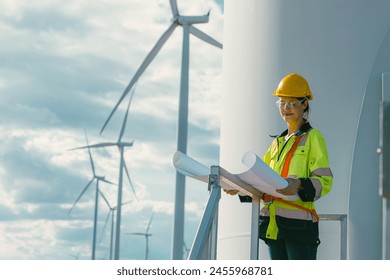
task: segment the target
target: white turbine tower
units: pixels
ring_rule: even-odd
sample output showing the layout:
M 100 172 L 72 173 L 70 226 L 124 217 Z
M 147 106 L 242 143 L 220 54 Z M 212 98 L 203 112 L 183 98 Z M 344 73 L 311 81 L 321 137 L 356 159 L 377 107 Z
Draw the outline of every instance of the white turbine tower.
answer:
M 96 180 L 95 200 L 94 215 L 93 237 L 92 244 L 92 250 L 91 259 L 95 261 L 96 247 L 96 242 L 97 224 L 98 206 L 99 186 L 99 182 L 101 181 L 110 184 L 115 184 L 111 182 L 107 180 L 106 180 L 104 176 L 100 176 L 96 175 L 94 162 L 92 157 L 91 152 L 88 146 L 88 141 L 87 134 L 85 131 L 85 135 L 87 146 L 73 149 L 72 150 L 88 148 L 88 152 L 91 166 L 93 175 L 92 179 L 91 179 L 83 190 L 73 204 L 71 208 L 68 212 L 69 215 L 77 203 L 87 190 L 94 181 Z
M 145 260 L 148 260 L 149 256 L 149 237 L 153 235 L 150 233 L 149 232 L 151 225 L 154 214 L 153 216 L 153 213 L 150 219 L 147 227 L 145 231 L 146 232 L 138 232 L 126 233 L 129 235 L 133 235 L 144 236 L 145 238 L 146 243 L 145 256 Z
M 100 193 L 107 205 L 109 209 L 109 211 L 106 217 L 105 223 L 103 227 L 102 234 L 99 242 L 101 242 L 101 240 L 103 237 L 109 218 L 111 217 L 111 221 L 110 240 L 110 252 L 109 256 L 111 261 L 113 259 L 113 255 L 114 227 L 115 218 L 114 216 L 116 209 L 117 211 L 117 206 L 113 207 L 111 205 L 103 193 L 99 190 Z M 122 206 L 131 202 L 132 201 L 128 201 L 123 203 L 122 202 Z
M 212 45 L 222 49 L 222 44 L 217 41 L 205 33 L 193 26 L 194 24 L 207 23 L 209 20 L 209 13 L 201 16 L 183 16 L 179 14 L 176 0 L 170 0 L 170 4 L 173 16 L 171 25 L 162 35 L 145 59 L 124 91 L 118 102 L 117 102 L 103 126 L 100 133 L 102 133 L 105 128 L 118 107 L 149 65 L 167 41 L 175 29 L 179 25 L 183 27 L 182 61 L 178 119 L 177 150 L 186 154 L 187 148 L 188 112 L 189 65 L 189 33 Z M 172 259 L 183 259 L 184 228 L 184 212 L 185 190 L 185 176 L 177 172 L 176 173 L 175 200 L 175 205 L 173 226 L 172 247 Z

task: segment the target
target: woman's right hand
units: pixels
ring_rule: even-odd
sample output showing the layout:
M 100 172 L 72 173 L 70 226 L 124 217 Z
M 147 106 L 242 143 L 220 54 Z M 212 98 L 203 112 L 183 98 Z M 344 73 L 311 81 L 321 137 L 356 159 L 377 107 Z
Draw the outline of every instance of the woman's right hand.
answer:
M 234 196 L 232 195 L 237 195 L 239 192 L 239 190 L 234 190 L 236 189 L 230 190 L 223 189 L 224 192 L 228 194 Z

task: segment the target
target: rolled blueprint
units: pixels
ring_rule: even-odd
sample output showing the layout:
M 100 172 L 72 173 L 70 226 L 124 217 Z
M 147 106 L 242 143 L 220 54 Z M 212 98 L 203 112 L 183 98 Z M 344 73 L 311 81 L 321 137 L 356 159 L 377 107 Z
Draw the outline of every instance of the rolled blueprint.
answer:
M 204 182 L 208 182 L 208 177 L 210 172 L 210 168 L 209 168 L 197 161 L 191 158 L 185 154 L 179 151 L 176 151 L 173 157 L 173 163 L 177 171 L 182 174 L 186 176 L 193 177 Z
M 289 196 L 280 194 L 275 190 L 282 189 L 288 186 L 288 182 L 277 173 L 271 168 L 260 158 L 253 152 L 249 151 L 250 152 L 245 153 L 242 160 L 243 164 L 249 169 L 242 173 L 236 175 L 243 181 L 251 185 L 257 189 L 265 193 L 272 195 L 290 200 L 294 200 L 298 199 L 298 195 L 293 195 Z
M 288 196 L 280 194 L 275 190 L 284 188 L 288 186 L 288 182 L 279 175 L 264 162 L 253 152 L 246 152 L 243 157 L 242 162 L 248 169 L 242 173 L 236 174 L 231 174 L 236 176 L 244 182 L 265 193 L 289 200 L 294 200 L 298 199 L 298 195 Z M 182 174 L 207 183 L 210 172 L 210 169 L 204 165 L 181 152 L 177 151 L 173 157 L 173 163 L 177 171 Z M 221 187 L 225 189 L 235 189 L 235 186 L 228 184 L 225 180 L 220 180 Z M 241 191 L 239 194 L 244 195 Z

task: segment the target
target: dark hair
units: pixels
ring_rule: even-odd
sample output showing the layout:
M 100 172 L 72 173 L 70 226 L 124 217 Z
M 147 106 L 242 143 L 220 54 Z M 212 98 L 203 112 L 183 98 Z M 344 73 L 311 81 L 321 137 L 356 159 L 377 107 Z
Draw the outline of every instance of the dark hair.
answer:
M 307 105 L 304 111 L 305 114 L 306 112 L 305 116 L 306 114 L 306 118 L 303 118 L 307 121 L 308 120 L 309 112 L 310 111 L 308 99 L 307 97 L 301 97 L 297 99 L 303 103 L 302 101 L 305 100 L 307 100 Z

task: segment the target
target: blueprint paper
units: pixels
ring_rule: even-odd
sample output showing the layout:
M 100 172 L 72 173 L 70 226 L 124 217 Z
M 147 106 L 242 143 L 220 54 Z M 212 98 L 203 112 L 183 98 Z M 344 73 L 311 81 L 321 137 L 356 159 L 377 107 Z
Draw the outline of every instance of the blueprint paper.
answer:
M 298 195 L 287 196 L 280 194 L 275 190 L 285 188 L 288 186 L 288 182 L 277 173 L 271 168 L 259 157 L 253 152 L 249 151 L 250 152 L 245 153 L 242 160 L 243 164 L 249 169 L 245 172 L 238 174 L 234 174 L 237 176 L 243 181 L 251 185 L 257 189 L 265 193 L 275 196 L 290 200 L 294 200 L 298 199 Z
M 176 151 L 173 158 L 173 163 L 177 171 L 182 174 L 186 176 L 192 177 L 199 180 L 204 182 L 208 182 L 208 177 L 210 173 L 210 168 L 209 168 L 188 156 L 183 153 L 179 151 Z
M 173 163 L 177 171 L 182 174 L 189 177 L 208 183 L 210 171 L 210 168 L 208 168 L 204 165 L 193 159 L 187 155 L 179 151 L 176 151 L 173 158 Z M 220 184 L 223 189 L 230 190 L 235 190 L 234 187 L 221 180 Z M 246 195 L 245 193 L 239 192 L 238 195 Z
M 262 192 L 289 200 L 294 200 L 298 199 L 298 195 L 288 196 L 280 194 L 275 191 L 278 189 L 282 189 L 288 186 L 288 182 L 284 179 L 271 168 L 259 157 L 253 152 L 250 151 L 245 153 L 242 159 L 242 163 L 247 167 L 247 170 L 241 173 L 233 174 L 246 183 L 261 191 Z M 180 152 L 176 152 L 174 155 L 173 162 L 176 170 L 184 175 L 200 180 L 204 182 L 208 182 L 208 176 L 210 172 L 209 168 Z M 221 180 L 221 187 L 225 189 L 235 189 L 234 187 Z

